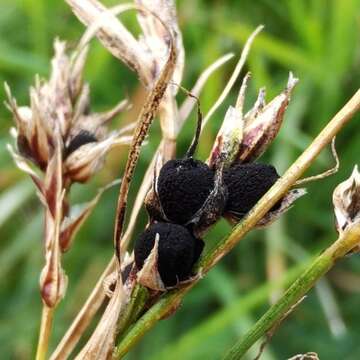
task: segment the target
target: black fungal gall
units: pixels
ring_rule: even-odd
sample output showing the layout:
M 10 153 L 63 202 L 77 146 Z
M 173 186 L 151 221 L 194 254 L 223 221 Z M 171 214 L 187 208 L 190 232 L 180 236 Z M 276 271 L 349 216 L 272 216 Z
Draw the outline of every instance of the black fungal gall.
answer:
M 75 136 L 74 136 L 66 147 L 65 152 L 65 157 L 66 157 L 79 148 L 84 145 L 89 143 L 96 142 L 97 142 L 97 139 L 95 135 L 86 130 L 82 130 Z
M 208 165 L 201 161 L 193 158 L 199 139 L 201 128 L 202 118 L 200 110 L 198 110 L 198 122 L 196 132 L 193 140 L 186 154 L 185 158 L 172 160 L 165 163 L 161 169 L 158 177 L 155 181 L 155 185 L 152 191 L 148 194 L 145 204 L 147 210 L 150 216 L 150 221 L 166 221 L 187 226 L 192 229 L 195 234 L 199 235 L 211 225 L 216 222 L 223 212 L 227 195 L 227 192 L 222 180 L 222 169 L 215 171 L 211 170 Z
M 271 188 L 274 183 L 278 180 L 279 176 L 276 170 L 273 166 L 259 163 L 249 163 L 245 164 L 239 164 L 231 167 L 224 172 L 224 182 L 228 189 L 228 198 L 225 211 L 240 219 L 247 214 L 263 195 Z M 273 209 L 277 208 L 279 205 L 275 205 Z
M 141 270 L 146 260 L 154 247 L 157 234 L 159 234 L 158 253 L 158 271 L 162 281 L 166 287 L 176 286 L 180 282 L 188 279 L 192 274 L 192 267 L 198 259 L 203 249 L 203 244 L 202 240 L 196 238 L 184 227 L 180 225 L 168 223 L 163 223 L 159 222 L 154 224 L 149 227 L 140 235 L 136 241 L 134 250 L 135 258 L 135 262 L 138 270 Z
M 206 164 L 198 160 L 189 158 L 182 160 L 170 160 L 163 166 L 160 172 L 157 183 L 157 190 L 163 212 L 169 221 L 180 224 L 184 224 L 190 221 L 195 214 L 203 205 L 214 186 L 214 174 Z

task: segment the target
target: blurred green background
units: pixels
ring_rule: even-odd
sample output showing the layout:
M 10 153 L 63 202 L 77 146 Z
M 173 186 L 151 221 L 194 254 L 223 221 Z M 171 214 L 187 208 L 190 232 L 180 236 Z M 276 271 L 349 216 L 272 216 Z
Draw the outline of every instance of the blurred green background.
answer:
M 267 86 L 267 101 L 285 87 L 289 69 L 300 79 L 289 106 L 281 133 L 262 160 L 274 164 L 281 173 L 288 167 L 332 116 L 360 86 L 360 0 L 284 0 L 234 1 L 178 0 L 178 11 L 187 56 L 183 85 L 190 88 L 202 70 L 224 53 L 233 52 L 238 56 L 249 33 L 259 24 L 265 24 L 265 30 L 256 40 L 246 66 L 253 74 L 247 98 L 248 106 L 253 102 L 258 87 Z M 192 290 L 177 313 L 169 319 L 158 324 L 126 358 L 130 359 L 219 359 L 226 349 L 241 336 L 281 293 L 281 287 L 275 285 L 291 283 L 310 257 L 316 255 L 336 238 L 331 200 L 332 191 L 338 183 L 349 176 L 360 155 L 360 120 L 358 115 L 337 137 L 337 147 L 341 162 L 340 171 L 334 176 L 308 186 L 309 194 L 297 202 L 296 206 L 278 222 L 265 230 L 254 231 Z M 41 310 L 38 289 L 38 276 L 43 264 L 42 249 L 42 210 L 30 180 L 15 167 L 6 149 L 12 123 L 10 115 L 2 105 L 0 112 L 0 337 L 1 359 L 29 359 L 33 357 L 37 337 Z M 355 255 L 342 260 L 281 326 L 267 347 L 262 359 L 286 359 L 298 353 L 316 351 L 322 359 L 360 359 L 360 258 Z M 63 0 L 0 0 L 0 83 L 8 82 L 20 104 L 28 104 L 28 88 L 36 72 L 45 77 L 49 72 L 49 60 L 52 55 L 52 41 L 57 36 L 74 46 L 84 30 Z M 80 232 L 71 251 L 62 258 L 70 281 L 66 298 L 60 305 L 56 314 L 51 347 L 55 346 L 86 297 L 111 255 L 114 211 L 117 193 L 115 189 L 106 192 L 96 210 Z M 91 83 L 93 109 L 105 109 L 127 95 L 139 93 L 141 87 L 134 74 L 105 51 L 97 42 L 93 41 L 86 69 L 86 79 Z M 72 196 L 73 203 L 89 200 L 99 186 L 121 175 L 127 148 L 111 154 L 103 171 L 88 185 L 74 186 Z M 201 96 L 202 110 L 206 112 L 222 90 L 235 64 L 235 58 L 211 76 Z M 201 159 L 206 158 L 227 106 L 233 103 L 239 86 L 239 81 L 232 94 L 213 117 L 202 139 L 198 154 Z M 133 200 L 145 169 L 160 139 L 159 125 L 154 124 L 148 145 L 144 148 L 130 195 Z M 331 167 L 333 160 L 326 150 L 308 172 L 313 174 Z M 180 135 L 178 150 L 180 156 L 192 137 L 194 123 L 190 121 Z M 215 241 L 231 230 L 229 225 L 221 221 L 207 237 Z M 114 127 L 134 116 L 140 104 L 135 104 L 135 110 L 114 121 Z M 137 233 L 143 228 L 146 218 L 144 211 L 138 222 Z M 249 352 L 248 359 L 254 359 L 258 349 L 258 345 Z M 131 25 L 135 24 L 135 18 L 130 16 L 125 19 Z M 0 100 L 4 100 L 4 91 L 1 85 Z M 103 1 L 109 6 L 117 1 Z

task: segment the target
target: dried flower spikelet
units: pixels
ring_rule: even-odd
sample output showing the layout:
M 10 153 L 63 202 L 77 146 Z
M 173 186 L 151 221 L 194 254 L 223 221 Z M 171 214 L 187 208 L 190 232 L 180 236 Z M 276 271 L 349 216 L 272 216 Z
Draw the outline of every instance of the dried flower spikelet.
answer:
M 154 81 L 159 75 L 167 59 L 170 39 L 168 30 L 149 12 L 138 11 L 137 17 L 143 33 L 140 37 L 139 41 L 146 54 L 151 57 L 151 73 Z M 142 6 L 157 15 L 171 30 L 177 52 L 177 59 L 172 80 L 176 83 L 180 83 L 182 78 L 184 65 L 184 50 L 182 40 L 182 36 L 178 24 L 175 3 L 171 0 L 135 0 L 135 3 Z M 171 89 L 174 96 L 178 90 L 177 86 L 172 86 Z
M 210 168 L 218 167 L 220 163 L 224 163 L 225 168 L 236 162 L 248 162 L 253 161 L 263 153 L 274 139 L 279 132 L 283 119 L 285 111 L 289 102 L 291 92 L 298 81 L 290 72 L 288 83 L 286 89 L 279 95 L 266 105 L 265 100 L 265 89 L 261 88 L 257 99 L 253 107 L 244 115 L 243 110 L 247 85 L 250 78 L 250 73 L 247 73 L 243 80 L 235 107 L 230 106 L 226 114 L 221 128 L 217 136 L 208 161 Z
M 247 85 L 250 78 L 249 72 L 243 80 L 235 107 L 229 107 L 208 160 L 210 168 L 219 169 L 220 165 L 224 167 L 224 182 L 228 191 L 228 197 L 223 215 L 233 223 L 237 222 L 247 214 L 279 178 L 275 168 L 269 165 L 252 162 L 263 153 L 276 136 L 281 126 L 285 110 L 288 104 L 291 92 L 297 81 L 290 72 L 287 88 L 267 105 L 265 103 L 265 88 L 260 89 L 258 97 L 252 109 L 244 115 L 243 110 Z M 305 194 L 305 189 L 295 189 L 288 192 L 269 212 L 258 225 L 263 226 L 272 222 L 288 209 L 296 199 Z
M 283 92 L 266 105 L 264 100 L 265 90 L 261 88 L 258 98 L 253 107 L 244 117 L 244 126 L 243 137 L 239 153 L 236 161 L 245 162 L 253 161 L 259 158 L 276 137 L 281 127 L 285 111 L 288 105 L 292 91 L 298 80 L 290 73 L 287 86 Z
M 222 162 L 226 168 L 229 167 L 234 161 L 238 155 L 243 137 L 243 130 L 244 126 L 243 119 L 243 105 L 245 92 L 250 75 L 249 72 L 244 78 L 240 89 L 238 99 L 235 107 L 231 106 L 228 109 L 225 115 L 223 123 L 218 133 L 212 150 L 208 162 L 210 168 L 218 168 Z
M 320 359 L 317 353 L 313 352 L 308 352 L 304 354 L 298 354 L 288 359 L 289 360 L 320 360 Z
M 131 69 L 137 73 L 142 83 L 149 89 L 153 87 L 160 74 L 161 70 L 166 63 L 171 41 L 174 45 L 177 55 L 174 70 L 171 80 L 177 84 L 181 83 L 184 65 L 184 51 L 181 33 L 178 26 L 175 5 L 173 0 L 136 0 L 133 8 L 130 3 L 125 9 L 124 4 L 109 8 L 96 1 L 81 1 L 67 0 L 77 17 L 88 26 L 97 25 L 95 32 L 99 40 L 109 52 L 121 60 Z M 166 91 L 159 107 L 160 123 L 164 138 L 173 142 L 179 129 L 178 112 L 177 106 L 174 96 L 178 90 L 177 86 L 170 85 Z M 137 18 L 142 32 L 138 39 L 131 33 L 115 15 L 132 8 L 137 9 L 138 14 Z M 98 21 L 102 18 L 106 21 Z
M 150 84 L 152 84 L 158 77 L 167 59 L 168 55 L 170 40 L 169 29 L 173 39 L 177 53 L 177 57 L 172 79 L 175 84 L 180 84 L 182 80 L 185 56 L 181 32 L 178 25 L 175 3 L 171 0 L 136 0 L 135 3 L 148 9 L 159 17 L 168 28 L 167 30 L 154 15 L 148 12 L 138 11 L 137 17 L 143 33 L 139 40 L 141 47 L 143 47 L 145 53 L 150 59 L 151 68 L 150 71 L 151 77 Z M 159 107 L 159 116 L 164 139 L 174 140 L 179 130 L 178 111 L 176 102 L 174 98 L 178 90 L 178 86 L 170 84 L 164 94 L 164 98 Z
M 98 142 L 95 139 L 84 143 L 75 150 L 69 154 L 64 163 L 64 175 L 66 179 L 71 179 L 71 181 L 81 182 L 85 182 L 102 167 L 105 159 L 105 155 L 109 152 L 110 149 L 116 146 L 128 144 L 131 140 L 131 137 L 123 137 L 118 140 L 116 135 L 112 135 L 102 141 Z
M 49 81 L 36 78 L 35 85 L 30 88 L 30 107 L 17 106 L 16 101 L 12 96 L 9 87 L 5 84 L 8 101 L 7 105 L 13 115 L 17 129 L 16 136 L 16 146 L 18 155 L 32 162 L 38 167 L 45 172 L 49 162 L 55 150 L 57 131 L 61 133 L 61 152 L 66 163 L 65 170 L 70 166 L 69 181 L 86 181 L 93 172 L 93 169 L 97 169 L 101 162 L 99 161 L 96 166 L 87 166 L 92 169 L 85 176 L 83 158 L 76 168 L 81 168 L 81 175 L 75 172 L 74 158 L 68 160 L 71 155 L 84 146 L 91 143 L 89 147 L 101 148 L 101 156 L 105 155 L 107 151 L 111 149 L 112 145 L 126 138 L 123 143 L 130 141 L 128 137 L 123 137 L 123 132 L 119 132 L 119 136 L 107 135 L 105 123 L 127 107 L 127 101 L 121 102 L 110 111 L 98 114 L 89 114 L 90 95 L 89 86 L 83 83 L 82 75 L 86 58 L 87 48 L 77 49 L 70 57 L 66 53 L 66 43 L 55 39 L 54 46 L 55 54 L 52 60 L 52 69 Z
M 337 230 L 340 234 L 352 225 L 360 222 L 360 174 L 358 170 L 358 166 L 356 165 L 353 170 L 351 176 L 345 181 L 339 184 L 335 189 L 333 193 L 333 202 L 336 221 L 336 226 Z
M 138 238 L 135 244 L 134 252 L 135 258 L 135 263 L 138 270 L 137 276 L 138 282 L 147 287 L 154 290 L 164 291 L 165 289 L 175 287 L 191 279 L 193 266 L 198 259 L 203 249 L 203 244 L 202 240 L 194 237 L 190 231 L 181 225 L 159 222 L 148 227 Z

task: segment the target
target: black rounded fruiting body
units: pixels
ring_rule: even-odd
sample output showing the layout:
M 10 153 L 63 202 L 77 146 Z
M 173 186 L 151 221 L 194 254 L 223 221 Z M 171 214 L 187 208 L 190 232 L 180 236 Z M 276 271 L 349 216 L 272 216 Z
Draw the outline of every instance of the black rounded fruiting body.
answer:
M 214 186 L 214 174 L 206 164 L 198 160 L 190 158 L 179 160 L 169 160 L 161 169 L 157 182 L 157 191 L 163 213 L 169 221 L 179 224 L 185 224 L 191 220 L 204 204 Z
M 159 222 L 148 227 L 138 238 L 135 244 L 134 252 L 135 256 L 135 262 L 138 270 L 141 270 L 146 260 L 149 256 L 154 247 L 157 234 L 159 234 L 157 270 L 165 287 L 170 287 L 175 286 L 180 282 L 188 279 L 192 274 L 192 267 L 198 259 L 203 249 L 203 241 L 194 237 L 188 229 L 180 225 L 168 223 Z
M 228 189 L 228 199 L 226 205 L 225 212 L 229 213 L 238 218 L 241 218 L 246 215 L 264 194 L 271 188 L 274 183 L 278 180 L 279 176 L 276 170 L 273 166 L 259 163 L 249 163 L 245 164 L 238 164 L 229 168 L 229 169 L 224 172 L 224 182 Z M 272 210 L 278 208 L 279 204 L 276 204 Z
M 187 226 L 194 234 L 199 235 L 211 225 L 216 222 L 223 213 L 227 196 L 227 192 L 222 180 L 222 168 L 215 171 L 211 170 L 208 165 L 203 162 L 193 158 L 194 153 L 197 146 L 201 130 L 202 117 L 199 110 L 198 117 L 198 122 L 195 136 L 186 154 L 185 158 L 172 160 L 165 163 L 161 169 L 158 177 L 155 181 L 154 189 L 149 193 L 145 202 L 146 208 L 150 216 L 150 221 L 166 221 Z
M 66 147 L 64 156 L 65 158 L 82 146 L 89 143 L 96 142 L 97 142 L 97 139 L 95 135 L 86 130 L 81 130 L 78 134 L 74 136 Z

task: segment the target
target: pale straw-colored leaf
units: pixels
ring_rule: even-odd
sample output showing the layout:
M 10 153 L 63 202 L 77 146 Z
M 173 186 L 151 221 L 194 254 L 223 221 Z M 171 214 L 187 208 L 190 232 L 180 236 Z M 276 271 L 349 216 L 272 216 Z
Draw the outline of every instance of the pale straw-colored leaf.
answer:
M 117 207 L 114 237 L 114 243 L 118 259 L 120 259 L 121 239 L 123 231 L 123 225 L 125 217 L 126 205 L 128 193 L 133 174 L 140 154 L 140 148 L 147 134 L 169 82 L 172 76 L 176 62 L 176 49 L 173 43 L 171 31 L 169 29 L 170 45 L 168 59 L 163 69 L 152 90 L 149 94 L 141 111 L 138 117 L 137 127 L 135 130 L 134 135 L 124 173 L 123 180 L 120 187 Z M 167 29 L 166 24 L 162 25 Z
M 87 300 L 76 316 L 74 320 L 50 357 L 50 360 L 60 360 L 67 359 L 73 351 L 82 335 L 91 322 L 91 321 L 105 300 L 105 293 L 103 287 L 104 280 L 112 273 L 116 270 L 117 261 L 114 255 L 112 259 L 100 277 Z
M 71 70 L 69 76 L 69 85 L 68 83 L 71 98 L 76 99 L 79 95 L 84 85 L 83 82 L 83 77 L 84 69 L 87 58 L 89 47 L 85 46 L 79 51 L 75 51 L 70 59 L 70 66 Z
M 190 91 L 195 97 L 199 96 L 201 91 L 205 85 L 210 76 L 224 64 L 232 58 L 233 58 L 234 54 L 230 53 L 219 58 L 201 73 L 198 79 L 193 87 Z M 179 122 L 180 120 L 179 127 L 181 128 L 182 125 L 188 117 L 194 107 L 196 103 L 196 99 L 193 97 L 187 97 L 184 101 L 180 107 L 179 112 Z
M 126 99 L 121 101 L 117 104 L 111 109 L 105 112 L 93 114 L 92 116 L 92 120 L 99 126 L 103 125 L 117 116 L 117 115 L 125 110 L 128 110 L 130 107 L 129 101 Z M 128 128 L 131 129 L 135 126 L 131 123 Z
M 88 218 L 98 203 L 101 197 L 105 191 L 111 187 L 116 185 L 120 183 L 120 180 L 115 180 L 109 184 L 99 189 L 96 196 L 90 201 L 82 205 L 72 206 L 70 215 L 63 220 L 61 226 L 61 230 L 60 237 L 59 241 L 62 252 L 66 252 L 71 246 L 73 242 L 75 235 L 82 225 Z
M 90 106 L 90 88 L 89 84 L 85 83 L 82 87 L 80 92 L 79 92 L 76 104 L 74 106 L 72 120 L 72 127 L 76 126 L 77 122 L 83 117 L 83 114 L 86 114 Z
M 244 65 L 251 48 L 252 43 L 257 35 L 262 30 L 264 26 L 260 24 L 255 30 L 249 37 L 246 42 L 241 54 L 240 58 L 227 84 L 218 99 L 210 109 L 204 118 L 203 123 L 203 127 L 205 127 L 209 119 L 220 106 L 223 102 L 231 90 L 237 79 Z
M 117 324 L 121 311 L 126 303 L 129 299 L 129 297 L 124 290 L 120 275 L 119 276 L 116 282 L 115 289 L 110 300 L 95 330 L 86 344 L 80 352 L 75 358 L 75 360 L 105 360 L 111 358 L 111 354 L 113 350 L 115 340 Z
M 124 62 L 128 66 L 136 72 L 141 80 L 145 85 L 150 83 L 152 78 L 151 71 L 151 60 L 135 38 L 115 16 L 113 12 L 108 10 L 103 4 L 96 0 L 65 0 L 71 7 L 74 13 L 89 29 L 96 23 L 96 35 L 100 41 L 109 52 Z M 124 10 L 126 5 L 120 5 Z

